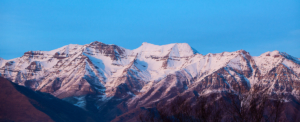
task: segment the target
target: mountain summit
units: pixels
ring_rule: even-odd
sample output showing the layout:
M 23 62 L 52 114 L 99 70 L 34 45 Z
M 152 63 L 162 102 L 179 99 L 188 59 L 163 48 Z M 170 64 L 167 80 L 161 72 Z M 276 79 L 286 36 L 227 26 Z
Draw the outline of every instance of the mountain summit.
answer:
M 115 45 L 106 44 L 96 41 L 89 44 L 83 45 L 72 44 L 50 51 L 28 51 L 21 57 L 9 60 L 0 59 L 0 76 L 20 85 L 25 86 L 34 90 L 49 93 L 84 109 L 104 112 L 103 116 L 110 120 L 117 115 L 142 106 L 148 106 L 153 104 L 160 100 L 172 99 L 180 94 L 188 96 L 195 94 L 207 94 L 225 92 L 245 93 L 251 91 L 254 87 L 259 86 L 260 90 L 266 91 L 270 94 L 276 94 L 281 93 L 293 95 L 297 97 L 300 95 L 300 64 L 298 59 L 283 52 L 276 51 L 263 53 L 262 55 L 256 57 L 252 56 L 244 50 L 240 50 L 233 52 L 225 52 L 214 54 L 210 53 L 206 55 L 200 54 L 186 43 L 177 43 L 165 45 L 156 45 L 144 42 L 138 49 L 131 50 Z M 110 113 L 119 113 L 117 114 L 108 114 Z

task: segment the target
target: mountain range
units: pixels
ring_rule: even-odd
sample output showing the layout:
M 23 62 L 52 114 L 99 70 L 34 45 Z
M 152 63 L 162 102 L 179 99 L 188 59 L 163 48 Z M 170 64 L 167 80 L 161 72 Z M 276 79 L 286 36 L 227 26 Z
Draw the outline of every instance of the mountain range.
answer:
M 272 95 L 280 94 L 293 96 L 298 99 L 300 95 L 300 59 L 283 52 L 276 51 L 262 53 L 260 56 L 251 56 L 250 53 L 244 50 L 240 50 L 233 52 L 225 52 L 214 54 L 210 53 L 205 55 L 201 54 L 186 43 L 177 43 L 165 45 L 156 45 L 144 42 L 138 49 L 131 50 L 115 45 L 106 44 L 97 41 L 84 45 L 70 44 L 54 50 L 48 51 L 31 51 L 25 52 L 23 56 L 10 60 L 0 59 L 0 76 L 10 81 L 15 84 L 26 87 L 34 91 L 48 93 L 60 99 L 89 112 L 97 113 L 98 117 L 105 121 L 116 120 L 117 116 L 125 115 L 129 112 L 144 107 L 150 107 L 161 101 L 173 100 L 177 96 L 184 96 L 187 98 L 225 92 L 233 92 L 237 94 L 243 94 L 251 91 L 262 92 Z

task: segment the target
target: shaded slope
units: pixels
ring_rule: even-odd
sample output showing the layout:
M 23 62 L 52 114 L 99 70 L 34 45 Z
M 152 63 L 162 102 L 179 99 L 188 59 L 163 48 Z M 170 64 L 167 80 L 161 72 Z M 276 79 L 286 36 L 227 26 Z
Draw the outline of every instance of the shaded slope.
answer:
M 100 119 L 93 115 L 93 114 L 73 105 L 55 97 L 47 93 L 43 93 L 38 91 L 33 91 L 25 87 L 14 84 L 10 84 L 8 81 L 1 78 L 1 84 L 5 83 L 7 86 L 11 86 L 4 89 L 0 89 L 4 91 L 2 91 L 1 97 L 13 98 L 10 102 L 15 103 L 15 104 L 6 103 L 5 98 L 3 98 L 5 103 L 1 103 L 1 105 L 10 106 L 8 107 L 3 107 L 4 110 L 1 110 L 1 116 L 3 113 L 4 118 L 10 120 L 10 118 L 21 118 L 13 121 L 35 121 L 39 122 L 42 121 L 46 121 L 67 122 L 91 122 L 100 121 Z M 12 91 L 15 93 L 7 94 Z M 13 114 L 16 112 L 21 112 L 17 114 Z M 1 87 L 5 87 L 5 85 L 1 85 Z M 15 111 L 9 111 L 13 109 Z
M 0 100 L 1 98 L 0 105 L 0 121 L 22 121 L 39 122 L 43 121 L 44 122 L 53 122 L 53 120 L 47 115 L 34 107 L 30 102 L 25 95 L 22 94 L 14 88 L 14 86 L 7 80 L 1 77 L 0 78 Z

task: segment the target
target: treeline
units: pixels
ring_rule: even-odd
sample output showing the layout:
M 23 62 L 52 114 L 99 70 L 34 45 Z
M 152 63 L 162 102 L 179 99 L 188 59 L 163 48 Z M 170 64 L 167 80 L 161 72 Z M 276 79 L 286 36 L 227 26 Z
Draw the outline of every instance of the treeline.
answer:
M 227 93 L 211 94 L 208 96 L 198 96 L 194 98 L 186 98 L 183 96 L 179 96 L 175 98 L 170 102 L 166 104 L 168 102 L 160 102 L 153 107 L 145 109 L 145 111 L 139 114 L 138 118 L 137 116 L 138 121 L 147 122 L 278 122 L 295 121 L 299 121 L 298 117 L 292 119 L 287 117 L 285 113 L 286 109 L 286 102 L 287 97 L 283 95 L 273 95 L 251 92 L 246 94 L 240 95 L 233 93 Z M 297 109 L 296 112 L 300 112 Z

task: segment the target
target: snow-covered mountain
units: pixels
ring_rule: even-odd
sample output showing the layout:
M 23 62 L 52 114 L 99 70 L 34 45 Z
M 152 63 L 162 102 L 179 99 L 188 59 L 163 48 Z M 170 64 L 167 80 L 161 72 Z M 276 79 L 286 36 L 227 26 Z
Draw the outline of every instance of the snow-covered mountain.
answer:
M 239 50 L 234 52 L 224 52 L 216 54 L 212 54 L 202 55 L 185 43 L 178 43 L 159 46 L 147 43 L 143 43 L 138 49 L 130 50 L 114 45 L 110 45 L 95 41 L 89 44 L 83 45 L 72 44 L 50 51 L 28 51 L 21 57 L 9 60 L 0 59 L 0 75 L 5 78 L 19 84 L 41 92 L 46 92 L 70 102 L 85 109 L 90 109 L 90 104 L 99 111 L 104 110 L 109 106 L 118 106 L 118 110 L 125 112 L 133 108 L 150 105 L 160 100 L 164 100 L 172 98 L 180 94 L 206 94 L 224 91 L 233 91 L 239 93 L 245 93 L 256 87 L 272 94 L 280 93 L 291 94 L 297 97 L 300 95 L 300 60 L 283 52 L 276 51 L 263 53 L 262 55 L 255 57 L 243 50 Z

